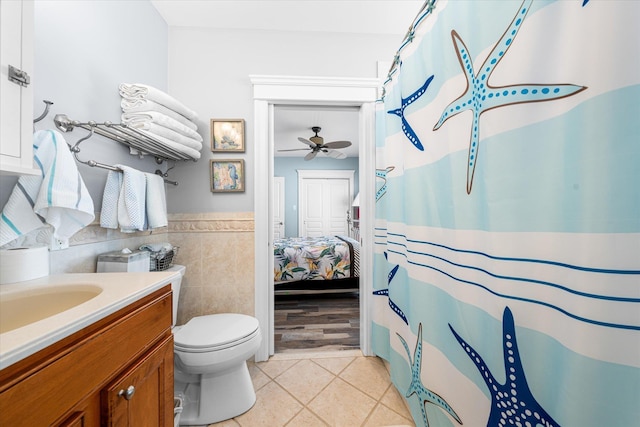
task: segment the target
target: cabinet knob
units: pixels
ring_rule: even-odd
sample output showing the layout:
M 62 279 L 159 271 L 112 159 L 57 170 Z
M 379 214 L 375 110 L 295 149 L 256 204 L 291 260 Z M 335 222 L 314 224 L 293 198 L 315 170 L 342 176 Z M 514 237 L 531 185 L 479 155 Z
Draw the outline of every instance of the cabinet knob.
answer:
M 133 396 L 135 392 L 135 387 L 132 385 L 125 390 L 123 389 L 119 391 L 118 396 L 122 396 L 123 397 L 127 400 L 130 400 Z

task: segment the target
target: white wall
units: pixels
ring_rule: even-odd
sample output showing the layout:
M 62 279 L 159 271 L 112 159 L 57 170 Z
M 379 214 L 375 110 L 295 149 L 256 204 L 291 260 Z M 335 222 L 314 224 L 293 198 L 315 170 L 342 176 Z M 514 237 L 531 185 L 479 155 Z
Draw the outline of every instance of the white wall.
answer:
M 274 160 L 274 176 L 285 177 L 285 237 L 295 237 L 300 236 L 299 226 L 298 203 L 298 170 L 354 170 L 354 195 L 359 193 L 359 158 L 355 157 L 349 157 L 342 160 L 338 160 L 324 157 L 315 158 L 312 162 L 308 162 L 301 158 L 293 157 L 276 157 Z
M 207 132 L 200 132 L 209 143 L 208 122 L 210 118 L 243 118 L 246 122 L 246 153 L 226 155 L 203 149 L 202 158 L 194 165 L 178 165 L 174 176 L 182 183 L 178 189 L 168 189 L 168 209 L 172 213 L 225 212 L 253 212 L 254 149 L 253 144 L 253 99 L 249 75 L 283 75 L 353 77 L 377 77 L 376 63 L 380 60 L 391 61 L 403 38 L 396 36 L 288 32 L 280 31 L 248 31 L 169 27 L 169 92 L 199 113 L 202 126 L 207 126 Z M 241 158 L 245 160 L 247 190 L 243 193 L 210 193 L 209 162 L 211 158 Z
M 120 122 L 120 98 L 117 86 L 123 82 L 149 84 L 163 90 L 167 89 L 168 27 L 154 7 L 147 1 L 47 1 L 35 1 L 35 68 L 32 80 L 34 91 L 34 118 L 44 110 L 44 99 L 54 102 L 48 116 L 36 125 L 36 129 L 54 129 L 53 116 L 58 113 L 67 114 L 71 120 L 105 122 Z M 99 136 L 95 136 L 81 145 L 80 158 L 108 164 L 126 164 L 141 170 L 154 172 L 157 166 L 152 158 L 139 159 L 130 155 L 127 147 Z M 100 211 L 107 170 L 78 165 L 80 172 L 94 201 L 96 211 Z M 0 206 L 4 206 L 17 179 L 3 176 L 0 180 Z M 71 145 L 87 133 L 78 128 L 64 137 Z

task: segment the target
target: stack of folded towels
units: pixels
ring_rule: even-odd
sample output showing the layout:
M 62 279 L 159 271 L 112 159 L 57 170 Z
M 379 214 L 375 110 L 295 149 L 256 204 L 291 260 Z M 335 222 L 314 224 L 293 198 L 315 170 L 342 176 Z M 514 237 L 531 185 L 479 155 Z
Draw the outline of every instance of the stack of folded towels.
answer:
M 122 98 L 121 102 L 122 112 L 122 122 L 146 134 L 170 148 L 186 155 L 195 160 L 199 159 L 203 138 L 198 134 L 196 122 L 197 114 L 179 101 L 159 89 L 143 84 L 130 84 L 124 83 L 119 86 L 119 91 Z M 137 151 L 133 154 L 144 154 Z

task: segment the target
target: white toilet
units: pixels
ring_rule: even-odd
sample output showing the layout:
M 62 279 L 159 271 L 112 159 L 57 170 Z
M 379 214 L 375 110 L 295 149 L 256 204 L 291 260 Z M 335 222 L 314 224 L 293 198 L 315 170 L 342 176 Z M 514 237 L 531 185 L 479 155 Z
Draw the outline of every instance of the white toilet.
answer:
M 175 326 L 181 281 L 172 284 L 173 295 L 174 357 L 174 391 L 183 397 L 183 408 L 180 417 L 180 425 L 206 425 L 229 419 L 244 413 L 254 405 L 256 396 L 246 362 L 258 350 L 261 340 L 261 334 L 258 321 L 253 317 L 241 314 L 217 314 L 194 317 L 182 326 Z M 184 277 L 185 266 L 175 265 L 168 271 L 177 271 Z

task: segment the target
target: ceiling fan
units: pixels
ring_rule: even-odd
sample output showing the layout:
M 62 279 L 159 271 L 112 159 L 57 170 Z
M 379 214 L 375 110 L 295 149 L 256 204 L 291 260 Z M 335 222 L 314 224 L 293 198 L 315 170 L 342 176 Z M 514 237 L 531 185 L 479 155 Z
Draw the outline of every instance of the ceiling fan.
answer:
M 309 148 L 290 149 L 280 150 L 278 151 L 298 151 L 312 149 L 307 155 L 305 155 L 304 160 L 311 160 L 316 156 L 318 152 L 322 152 L 332 158 L 337 159 L 343 159 L 347 157 L 345 153 L 335 150 L 337 149 L 349 147 L 353 144 L 349 141 L 336 141 L 325 143 L 322 137 L 317 136 L 321 129 L 321 127 L 315 126 L 310 129 L 316 134 L 308 139 L 300 137 L 297 139 L 301 142 L 309 146 Z

